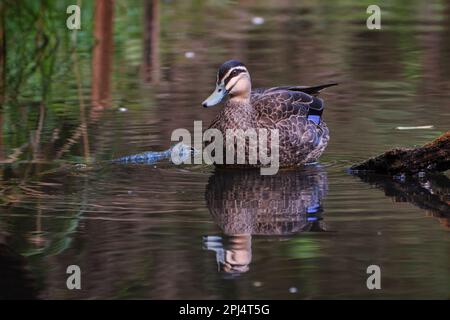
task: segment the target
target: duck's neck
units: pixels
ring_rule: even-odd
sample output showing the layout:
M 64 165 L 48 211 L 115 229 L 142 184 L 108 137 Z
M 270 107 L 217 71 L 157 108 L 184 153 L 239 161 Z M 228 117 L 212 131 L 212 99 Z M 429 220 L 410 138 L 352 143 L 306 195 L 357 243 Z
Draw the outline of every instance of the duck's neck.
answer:
M 240 95 L 234 95 L 230 97 L 229 102 L 237 105 L 238 104 L 242 105 L 247 104 L 245 105 L 250 105 L 250 102 L 251 90 L 245 92 L 238 94 Z
M 256 128 L 256 113 L 255 109 L 251 105 L 249 97 L 247 98 L 241 96 L 239 97 L 232 97 L 227 103 L 224 109 L 225 118 L 228 123 L 228 127 L 237 129 L 241 129 Z

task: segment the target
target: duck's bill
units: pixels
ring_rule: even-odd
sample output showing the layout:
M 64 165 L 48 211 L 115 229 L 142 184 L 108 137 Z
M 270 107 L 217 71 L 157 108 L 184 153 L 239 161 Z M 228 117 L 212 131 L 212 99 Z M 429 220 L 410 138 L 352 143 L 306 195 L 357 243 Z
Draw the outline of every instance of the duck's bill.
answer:
M 220 103 L 226 96 L 228 92 L 226 91 L 225 87 L 221 85 L 217 85 L 216 88 L 212 94 L 204 101 L 203 100 L 202 106 L 205 107 L 205 108 L 214 106 Z

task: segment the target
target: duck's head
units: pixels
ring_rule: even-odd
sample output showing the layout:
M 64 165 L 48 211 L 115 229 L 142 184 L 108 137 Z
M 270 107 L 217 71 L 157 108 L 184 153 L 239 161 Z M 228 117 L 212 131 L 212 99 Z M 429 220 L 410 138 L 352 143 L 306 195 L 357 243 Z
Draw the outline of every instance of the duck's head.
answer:
M 231 99 L 238 101 L 245 101 L 250 98 L 251 88 L 251 79 L 248 71 L 244 64 L 236 60 L 229 60 L 220 66 L 217 73 L 217 78 L 216 87 L 213 93 L 202 103 L 203 107 L 210 107 L 219 104 L 228 94 Z

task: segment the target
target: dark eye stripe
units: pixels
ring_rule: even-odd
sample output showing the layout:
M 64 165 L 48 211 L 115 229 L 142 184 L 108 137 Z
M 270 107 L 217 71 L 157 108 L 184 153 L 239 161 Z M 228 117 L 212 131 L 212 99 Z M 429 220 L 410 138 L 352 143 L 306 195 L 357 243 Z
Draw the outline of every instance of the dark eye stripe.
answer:
M 240 69 L 236 69 L 231 72 L 231 73 L 224 81 L 225 87 L 229 81 L 233 78 L 240 74 L 240 73 L 247 72 L 244 70 Z

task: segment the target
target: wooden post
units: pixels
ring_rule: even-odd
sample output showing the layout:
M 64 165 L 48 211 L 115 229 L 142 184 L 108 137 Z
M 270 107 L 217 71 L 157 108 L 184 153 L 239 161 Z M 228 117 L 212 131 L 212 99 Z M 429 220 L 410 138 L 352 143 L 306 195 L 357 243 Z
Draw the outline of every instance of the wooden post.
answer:
M 93 50 L 92 70 L 92 103 L 95 108 L 101 108 L 109 107 L 111 102 L 111 79 L 113 48 L 113 26 L 114 0 L 96 0 L 95 5 L 94 32 L 94 36 L 96 43 Z

